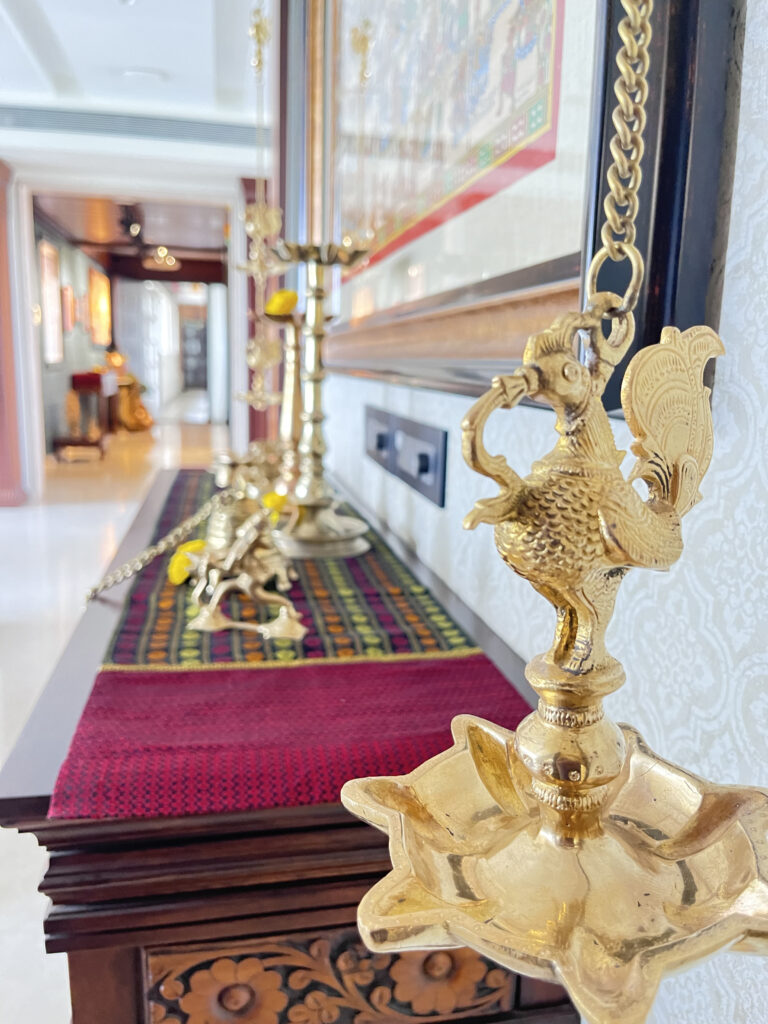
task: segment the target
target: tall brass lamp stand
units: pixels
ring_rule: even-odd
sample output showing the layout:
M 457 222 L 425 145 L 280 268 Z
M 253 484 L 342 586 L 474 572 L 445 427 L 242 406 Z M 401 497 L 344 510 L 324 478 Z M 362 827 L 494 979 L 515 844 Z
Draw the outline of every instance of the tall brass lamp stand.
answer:
M 325 330 L 325 269 L 336 265 L 352 267 L 364 257 L 365 251 L 352 246 L 301 244 L 280 241 L 274 250 L 285 263 L 305 263 L 307 268 L 307 296 L 303 330 L 304 342 L 302 373 L 302 430 L 298 448 L 298 475 L 291 494 L 299 510 L 298 518 L 275 532 L 275 541 L 284 554 L 292 558 L 350 557 L 364 553 L 370 546 L 364 535 L 368 529 L 367 523 L 354 516 L 340 514 L 336 509 L 337 500 L 324 472 L 325 441 L 322 426 L 325 417 L 322 404 L 322 383 L 325 376 L 322 353 Z

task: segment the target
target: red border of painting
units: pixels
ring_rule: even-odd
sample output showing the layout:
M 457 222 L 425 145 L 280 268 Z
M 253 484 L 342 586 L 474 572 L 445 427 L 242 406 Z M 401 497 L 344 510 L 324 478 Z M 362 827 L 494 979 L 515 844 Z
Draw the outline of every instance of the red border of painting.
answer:
M 555 77 L 552 98 L 552 121 L 548 130 L 536 140 L 478 178 L 467 187 L 447 199 L 409 227 L 393 238 L 356 269 L 343 275 L 342 284 L 405 245 L 424 235 L 497 193 L 555 158 L 560 101 L 565 0 L 557 0 L 556 32 L 554 49 L 555 63 Z

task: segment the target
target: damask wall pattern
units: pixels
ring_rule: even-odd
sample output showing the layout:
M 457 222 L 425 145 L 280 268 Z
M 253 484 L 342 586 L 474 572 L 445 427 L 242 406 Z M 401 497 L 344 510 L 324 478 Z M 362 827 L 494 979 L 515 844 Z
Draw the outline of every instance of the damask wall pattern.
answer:
M 713 401 L 716 452 L 702 488 L 703 501 L 687 515 L 684 525 L 685 552 L 669 573 L 634 572 L 624 584 L 608 639 L 610 651 L 624 662 L 629 682 L 607 704 L 612 717 L 635 724 L 658 753 L 716 782 L 768 786 L 768 329 L 768 73 L 763 56 L 768 48 L 768 1 L 751 0 L 748 7 L 734 186 L 720 326 L 727 353 L 718 362 Z M 461 460 L 459 424 L 471 399 L 332 376 L 327 387 L 329 467 L 352 493 L 360 496 L 489 626 L 526 660 L 547 647 L 555 621 L 549 606 L 503 565 L 495 552 L 490 528 L 465 533 L 460 522 L 477 497 L 493 493 L 495 487 L 469 471 Z M 649 1024 L 763 1024 L 768 1018 L 768 961 L 756 956 L 723 954 L 663 983 Z M 449 429 L 446 507 L 441 511 L 366 458 L 361 465 L 363 409 L 369 403 Z M 486 433 L 489 451 L 505 451 L 519 471 L 551 447 L 554 418 L 550 412 L 520 408 L 492 418 Z M 616 424 L 619 444 L 628 449 L 631 438 L 623 422 Z

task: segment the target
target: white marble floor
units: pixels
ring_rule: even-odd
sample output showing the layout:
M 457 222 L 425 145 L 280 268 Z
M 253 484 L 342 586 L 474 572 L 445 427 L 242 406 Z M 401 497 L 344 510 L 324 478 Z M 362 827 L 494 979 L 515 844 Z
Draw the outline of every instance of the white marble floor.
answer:
M 182 392 L 171 402 L 164 407 L 161 414 L 157 416 L 158 422 L 170 421 L 188 424 L 207 424 L 210 419 L 210 403 L 208 391 L 199 389 L 190 389 Z
M 84 609 L 83 595 L 105 570 L 159 468 L 208 465 L 212 450 L 228 446 L 228 428 L 196 424 L 162 423 L 149 434 L 121 434 L 113 437 L 102 462 L 58 464 L 51 460 L 47 470 L 45 495 L 42 503 L 0 509 L 0 564 L 4 583 L 0 591 L 0 764 L 5 760 Z M 33 836 L 0 829 L 0 976 L 3 996 L 0 1020 L 40 1024 L 68 1024 L 70 1018 L 65 955 L 44 954 L 42 924 L 47 901 L 36 889 L 47 863 Z

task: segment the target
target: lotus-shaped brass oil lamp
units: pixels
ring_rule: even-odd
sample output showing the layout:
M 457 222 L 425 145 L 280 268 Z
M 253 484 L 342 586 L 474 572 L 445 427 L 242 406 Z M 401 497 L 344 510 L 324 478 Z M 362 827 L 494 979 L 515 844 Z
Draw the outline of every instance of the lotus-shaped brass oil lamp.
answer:
M 553 646 L 528 664 L 525 675 L 539 696 L 538 708 L 514 731 L 465 715 L 453 720 L 454 746 L 402 777 L 365 778 L 345 784 L 341 799 L 352 812 L 389 834 L 393 870 L 362 899 L 358 920 L 363 939 L 376 952 L 467 945 L 521 973 L 563 984 L 588 1024 L 643 1024 L 663 975 L 725 947 L 768 954 L 768 791 L 712 785 L 654 755 L 632 728 L 610 722 L 601 702 L 624 682 L 623 668 L 606 650 L 605 634 L 620 583 L 632 567 L 666 570 L 682 553 L 681 519 L 700 498 L 699 485 L 711 459 L 713 435 L 705 366 L 724 349 L 709 327 L 664 328 L 660 343 L 636 353 L 622 381 L 622 404 L 638 458 L 627 480 L 601 398 L 607 381 L 631 345 L 643 261 L 634 244 L 650 31 L 650 2 L 622 0 L 628 17 L 621 23 L 614 139 L 603 242 L 587 273 L 587 311 L 566 315 L 528 341 L 520 369 L 496 379 L 463 422 L 463 452 L 470 467 L 500 484 L 500 495 L 478 501 L 464 524 L 493 523 L 496 546 L 503 560 L 552 604 L 558 617 Z M 483 443 L 484 424 L 494 410 L 515 407 L 524 396 L 549 404 L 557 413 L 555 446 L 522 479 L 500 455 L 490 455 Z M 598 270 L 606 259 L 628 261 L 632 277 L 624 297 L 597 289 Z M 645 499 L 632 485 L 637 479 L 648 487 Z

